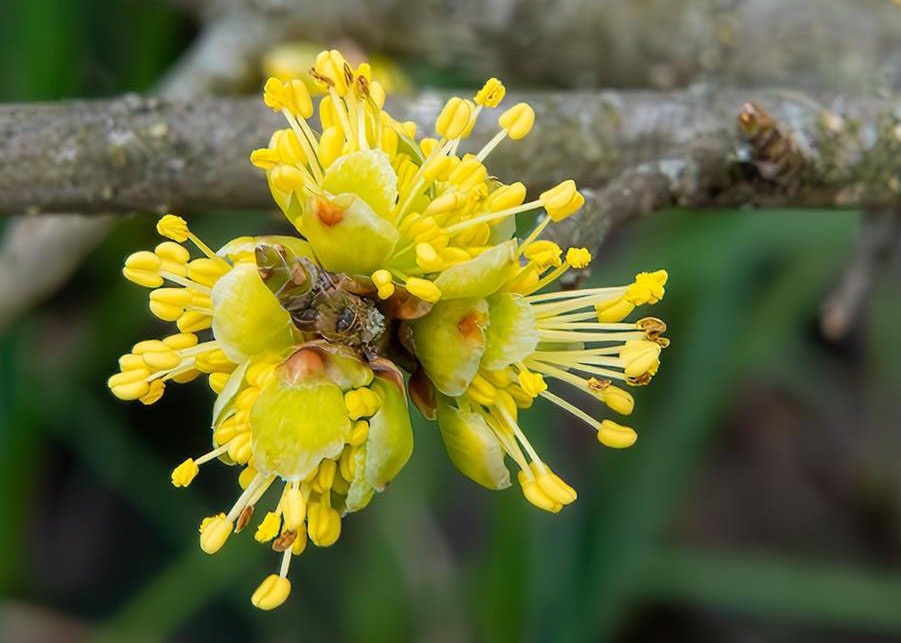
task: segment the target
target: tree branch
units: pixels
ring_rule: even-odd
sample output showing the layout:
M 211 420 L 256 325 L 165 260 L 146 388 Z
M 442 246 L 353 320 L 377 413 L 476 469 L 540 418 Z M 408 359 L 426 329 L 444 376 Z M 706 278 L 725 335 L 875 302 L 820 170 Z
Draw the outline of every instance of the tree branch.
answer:
M 745 0 L 736 3 L 713 0 L 683 0 L 674 3 L 655 0 L 560 0 L 550 5 L 544 0 L 345 0 L 321 3 L 311 0 L 209 0 L 206 15 L 227 16 L 218 30 L 248 62 L 276 42 L 294 37 L 324 44 L 349 38 L 367 50 L 465 71 L 479 78 L 492 73 L 507 81 L 561 87 L 682 87 L 702 79 L 743 86 L 788 84 L 798 88 L 867 91 L 880 87 L 901 87 L 901 56 L 896 45 L 901 39 L 901 7 L 883 0 Z
M 623 212 L 622 200 L 632 195 L 651 205 L 667 204 L 706 207 L 747 205 L 896 207 L 901 199 L 896 163 L 901 147 L 901 100 L 878 98 L 833 98 L 828 109 L 808 99 L 732 89 L 711 93 L 691 90 L 671 93 L 646 92 L 554 93 L 511 97 L 510 102 L 523 98 L 535 105 L 539 123 L 527 139 L 502 145 L 489 160 L 490 169 L 504 180 L 522 180 L 535 190 L 571 176 L 586 187 L 606 187 L 602 201 L 608 211 Z M 273 207 L 261 172 L 249 164 L 248 156 L 251 149 L 265 145 L 272 131 L 285 125 L 256 98 L 176 101 L 128 96 L 115 100 L 0 106 L 0 212 L 118 212 Z M 392 113 L 429 131 L 445 97 L 429 93 L 393 102 Z M 476 151 L 496 130 L 493 118 L 481 119 L 466 148 Z M 747 123 L 747 109 L 756 109 L 770 121 Z M 770 110 L 744 105 L 749 97 Z

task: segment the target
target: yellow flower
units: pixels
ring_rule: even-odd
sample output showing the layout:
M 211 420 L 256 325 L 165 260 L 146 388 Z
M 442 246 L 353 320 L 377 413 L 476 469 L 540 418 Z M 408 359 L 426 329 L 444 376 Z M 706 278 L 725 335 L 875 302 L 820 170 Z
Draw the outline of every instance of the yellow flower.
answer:
M 634 430 L 606 419 L 600 420 L 549 390 L 547 380 L 558 380 L 590 394 L 618 414 L 629 415 L 635 403 L 631 395 L 612 381 L 631 386 L 647 384 L 658 369 L 661 351 L 670 342 L 661 336 L 667 326 L 657 318 L 644 318 L 632 323 L 620 320 L 637 305 L 657 302 L 662 297 L 666 272 L 640 273 L 633 284 L 625 286 L 538 293 L 571 268 L 585 268 L 591 257 L 586 249 L 570 248 L 561 263 L 562 250 L 551 242 L 536 240 L 534 232 L 516 252 L 526 260 L 512 272 L 505 272 L 503 282 L 492 291 L 465 299 L 438 302 L 426 316 L 411 323 L 416 356 L 437 391 L 437 418 L 450 458 L 463 473 L 486 487 L 497 489 L 509 486 L 511 480 L 503 459 L 510 457 L 520 468 L 517 478 L 528 502 L 554 513 L 577 497 L 538 455 L 518 423 L 518 410 L 527 408 L 540 396 L 583 420 L 596 432 L 599 442 L 614 449 L 631 446 L 637 438 Z M 614 323 L 602 315 L 622 300 L 628 302 L 628 310 Z M 492 283 L 490 271 L 482 274 L 481 283 Z
M 484 163 L 488 154 L 505 139 L 518 140 L 530 133 L 536 116 L 529 104 L 517 103 L 499 115 L 499 132 L 480 149 L 465 154 L 460 149 L 482 111 L 496 107 L 506 94 L 502 83 L 492 77 L 472 100 L 456 97 L 449 99 L 435 121 L 438 139 L 416 137 L 415 124 L 398 122 L 383 110 L 385 91 L 367 64 L 352 68 L 338 51 L 320 52 L 313 64 L 312 76 L 324 94 L 318 108 L 323 131 L 315 133 L 308 122 L 307 102 L 296 99 L 298 81 L 268 80 L 265 86 L 264 103 L 284 115 L 290 128 L 275 132 L 268 147 L 252 152 L 251 161 L 265 170 L 274 199 L 312 247 L 320 264 L 327 269 L 372 279 L 379 297 L 387 299 L 400 289 L 429 303 L 461 296 L 444 287 L 454 280 L 446 276 L 449 271 L 479 271 L 483 253 L 512 236 L 514 215 L 543 208 L 555 222 L 573 214 L 584 201 L 572 181 L 566 181 L 526 203 L 526 186 L 517 182 L 507 185 L 492 177 Z
M 436 419 L 450 459 L 468 477 L 493 490 L 512 485 L 506 459 L 514 461 L 523 497 L 539 508 L 556 513 L 578 496 L 539 456 L 519 424 L 519 413 L 540 396 L 587 422 L 603 445 L 622 449 L 636 442 L 635 430 L 607 419 L 600 420 L 549 390 L 556 380 L 586 392 L 620 415 L 631 414 L 635 401 L 623 386 L 646 385 L 659 369 L 666 325 L 654 316 L 625 322 L 636 306 L 656 303 L 665 295 L 666 271 L 639 273 L 631 285 L 552 292 L 543 291 L 570 269 L 587 269 L 592 257 L 586 248 L 563 249 L 540 236 L 547 226 L 573 214 L 584 202 L 573 181 L 564 181 L 527 202 L 523 183 L 504 184 L 489 176 L 484 160 L 501 141 L 522 139 L 534 127 L 535 113 L 527 103 L 515 104 L 499 116 L 499 132 L 474 154 L 458 153 L 481 111 L 499 106 L 506 90 L 493 78 L 471 99 L 451 98 L 436 118 L 437 139 L 415 139 L 415 125 L 397 122 L 382 109 L 386 94 L 367 63 L 353 68 L 333 49 L 313 57 L 310 77 L 324 96 L 317 106 L 323 131 L 314 133 L 307 121 L 315 110 L 309 87 L 297 78 L 267 80 L 264 104 L 284 115 L 290 127 L 274 133 L 268 147 L 251 153 L 252 163 L 265 170 L 274 199 L 304 237 L 239 237 L 214 252 L 177 215 L 164 215 L 156 229 L 167 241 L 126 258 L 124 277 L 150 290 L 149 309 L 162 320 L 175 323 L 179 332 L 135 344 L 107 383 L 115 397 L 151 404 L 163 397 L 168 382 L 183 383 L 205 373 L 216 396 L 212 414 L 212 450 L 178 464 L 170 476 L 174 487 L 188 487 L 205 464 L 214 460 L 239 467 L 240 494 L 230 510 L 205 518 L 200 525 L 200 548 L 211 555 L 251 524 L 256 506 L 274 483 L 281 489 L 254 530 L 254 538 L 282 555 L 278 573 L 269 575 L 252 595 L 251 604 L 266 611 L 282 605 L 290 593 L 289 563 L 308 546 L 329 547 L 341 536 L 343 515 L 362 509 L 395 478 L 412 454 L 413 440 L 403 374 L 386 356 L 400 349 L 390 343 L 400 336 L 413 357 L 410 395 L 428 417 Z M 513 238 L 515 214 L 540 208 L 546 213 L 524 241 Z M 203 255 L 192 259 L 187 241 Z

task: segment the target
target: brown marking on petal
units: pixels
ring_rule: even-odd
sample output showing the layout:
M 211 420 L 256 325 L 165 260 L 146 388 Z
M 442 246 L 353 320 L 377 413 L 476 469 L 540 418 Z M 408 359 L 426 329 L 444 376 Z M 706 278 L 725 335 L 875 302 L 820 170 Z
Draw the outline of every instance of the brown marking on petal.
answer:
M 321 373 L 325 366 L 323 358 L 316 350 L 305 348 L 301 348 L 288 358 L 281 367 L 284 376 L 296 382 L 314 374 Z
M 331 227 L 339 223 L 343 220 L 344 209 L 338 203 L 319 197 L 316 203 L 316 213 L 320 221 L 325 225 Z
M 592 377 L 588 379 L 587 383 L 592 392 L 599 393 L 611 385 L 611 380 L 607 379 L 597 379 Z
M 281 533 L 272 543 L 272 549 L 277 552 L 284 552 L 292 546 L 297 536 L 297 531 L 287 530 Z
M 470 339 L 481 332 L 479 315 L 474 311 L 464 316 L 457 324 L 457 329 L 465 338 Z

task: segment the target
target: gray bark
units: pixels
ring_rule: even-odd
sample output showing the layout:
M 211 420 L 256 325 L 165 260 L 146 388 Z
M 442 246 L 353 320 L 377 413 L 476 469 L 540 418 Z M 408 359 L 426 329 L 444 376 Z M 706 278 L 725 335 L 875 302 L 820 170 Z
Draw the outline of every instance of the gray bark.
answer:
M 643 198 L 654 205 L 729 206 L 744 205 L 897 207 L 901 198 L 901 101 L 883 98 L 834 98 L 818 103 L 791 95 L 737 90 L 709 92 L 702 89 L 667 93 L 643 91 L 543 94 L 510 97 L 510 103 L 522 97 L 534 104 L 538 117 L 534 131 L 520 142 L 505 141 L 488 159 L 489 169 L 504 180 L 524 180 L 534 191 L 566 178 L 575 178 L 582 187 L 605 187 L 604 207 L 621 213 L 623 195 L 655 193 Z M 209 208 L 267 208 L 273 205 L 261 172 L 248 163 L 249 151 L 266 144 L 272 131 L 285 123 L 256 98 L 172 100 L 129 96 L 114 100 L 0 106 L 0 212 L 187 212 Z M 768 108 L 783 146 L 763 137 L 742 136 L 737 119 L 744 102 L 751 99 Z M 444 100 L 442 95 L 427 93 L 415 98 L 394 100 L 391 112 L 401 119 L 411 118 L 428 131 Z M 476 150 L 496 131 L 495 118 L 486 113 L 467 142 L 467 149 Z

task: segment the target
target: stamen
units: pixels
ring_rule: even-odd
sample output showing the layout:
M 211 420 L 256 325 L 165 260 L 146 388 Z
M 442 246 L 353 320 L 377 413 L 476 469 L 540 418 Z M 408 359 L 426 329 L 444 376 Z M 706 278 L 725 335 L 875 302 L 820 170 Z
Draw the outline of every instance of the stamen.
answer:
M 540 395 L 565 410 L 569 412 L 576 417 L 582 420 L 595 430 L 599 430 L 601 426 L 601 422 L 595 419 L 574 405 L 554 394 L 548 391 L 544 391 Z
M 304 130 L 292 113 L 288 109 L 283 109 L 282 112 L 298 139 L 303 149 L 313 175 L 317 184 L 321 183 L 323 179 L 322 169 L 320 167 L 318 159 L 318 147 L 314 150 L 312 141 L 316 141 L 313 135 L 305 121 L 301 121 L 306 125 L 306 130 Z M 310 138 L 306 135 L 309 130 Z
M 540 201 L 536 200 L 518 206 L 497 212 L 484 214 L 448 227 L 444 231 L 449 235 L 453 235 L 472 226 L 487 222 L 499 220 L 540 207 Z
M 207 453 L 199 457 L 194 460 L 195 464 L 200 465 L 213 459 L 218 457 L 224 453 L 228 449 L 227 445 L 224 445 Z
M 207 295 L 211 294 L 211 289 L 192 280 L 182 276 L 166 271 L 160 271 L 160 276 L 168 280 L 178 284 L 198 291 Z
M 477 160 L 483 161 L 494 148 L 507 137 L 507 130 L 502 129 L 480 150 L 476 156 Z
M 281 563 L 279 575 L 280 577 L 285 578 L 288 573 L 292 556 L 292 548 L 290 547 L 284 551 Z
M 596 341 L 621 341 L 623 342 L 634 339 L 646 339 L 645 333 L 641 331 L 620 333 L 596 333 L 573 331 L 551 330 L 539 330 L 541 339 L 551 341 L 573 341 L 577 342 Z

